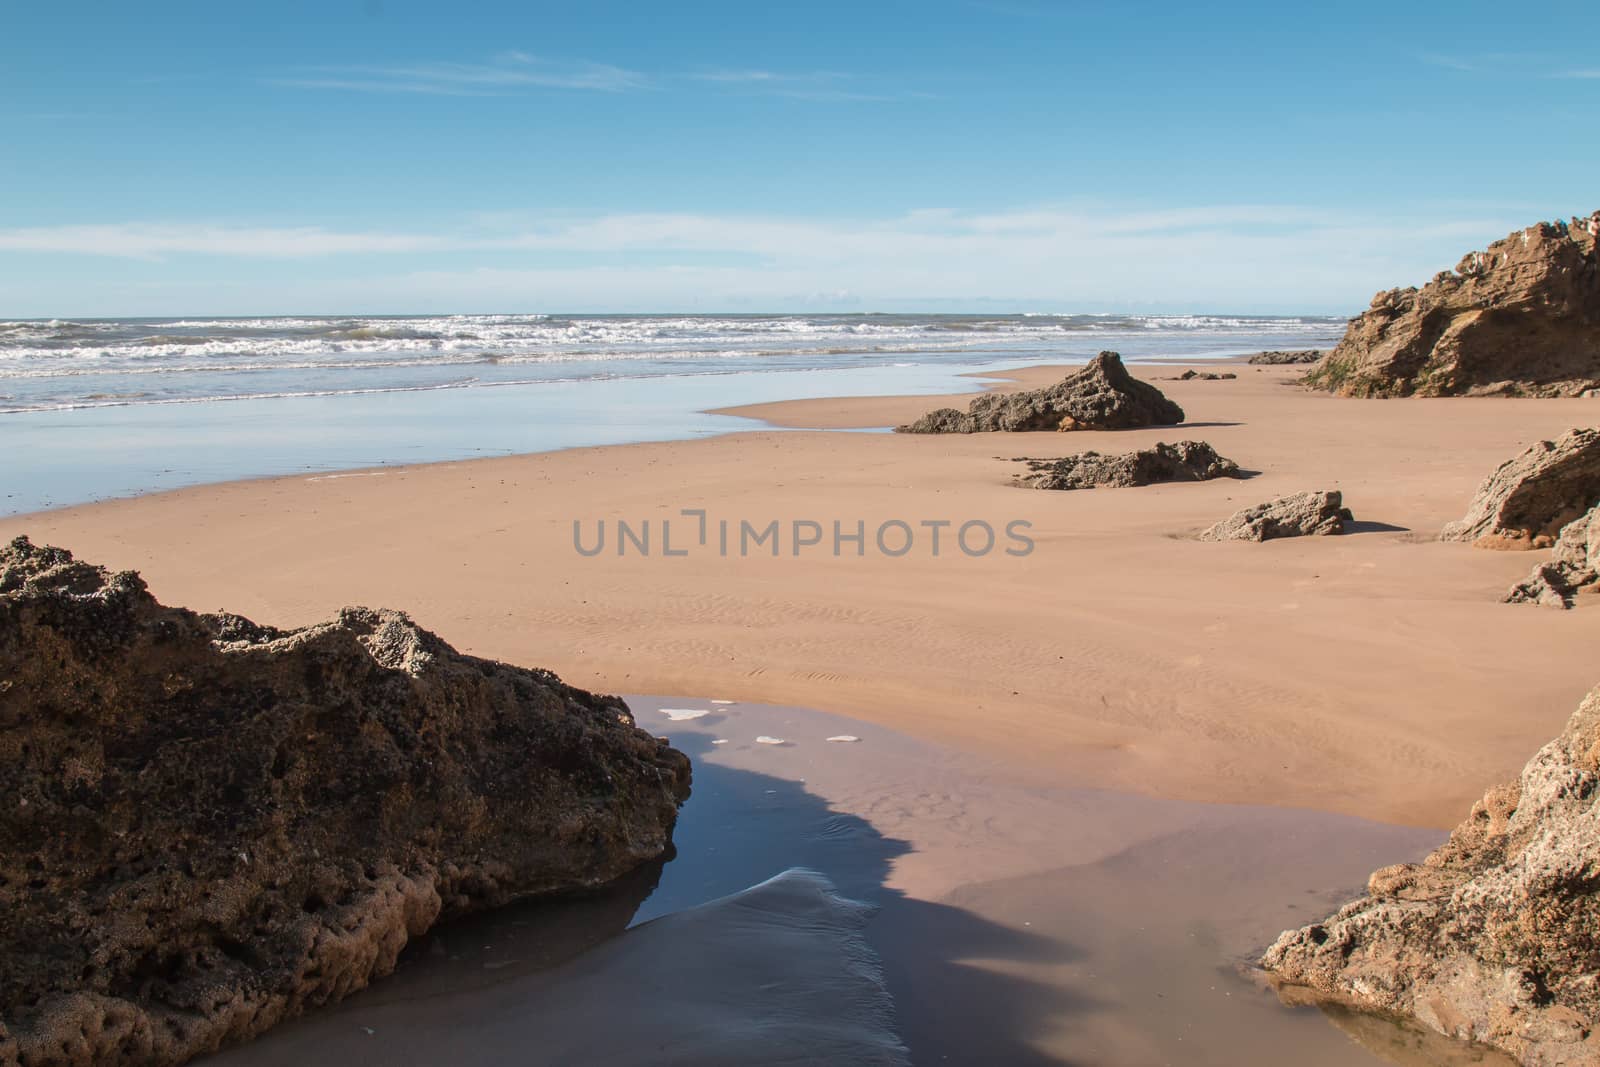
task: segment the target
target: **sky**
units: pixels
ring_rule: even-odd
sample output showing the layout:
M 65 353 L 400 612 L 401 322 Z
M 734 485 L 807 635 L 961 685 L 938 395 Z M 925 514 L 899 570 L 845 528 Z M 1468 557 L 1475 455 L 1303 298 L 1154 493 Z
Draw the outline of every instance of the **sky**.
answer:
M 1600 57 L 1600 4 L 1102 4 L 1021 0 L 415 3 L 392 0 L 166 3 L 0 1 L 0 318 L 291 313 L 922 311 L 1357 313 L 1380 288 L 1420 283 L 1514 228 L 1600 209 Z

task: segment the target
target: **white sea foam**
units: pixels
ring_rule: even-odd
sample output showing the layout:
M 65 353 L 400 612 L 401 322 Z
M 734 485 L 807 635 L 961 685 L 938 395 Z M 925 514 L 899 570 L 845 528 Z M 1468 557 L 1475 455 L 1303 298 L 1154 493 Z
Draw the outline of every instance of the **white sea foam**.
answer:
M 936 364 L 1011 359 L 1069 361 L 1086 358 L 1101 348 L 1136 349 L 1127 355 L 1167 354 L 1187 358 L 1228 351 L 1332 342 L 1343 328 L 1342 320 L 1209 315 L 1165 316 L 1007 315 L 571 316 L 504 315 L 188 318 L 153 320 L 0 320 L 0 381 L 8 381 L 6 411 L 100 406 L 108 394 L 128 403 L 353 395 L 376 392 L 616 377 Z M 160 384 L 133 388 L 134 379 Z
M 672 721 L 686 721 L 700 718 L 709 714 L 708 710 L 702 709 L 662 708 L 658 710 Z

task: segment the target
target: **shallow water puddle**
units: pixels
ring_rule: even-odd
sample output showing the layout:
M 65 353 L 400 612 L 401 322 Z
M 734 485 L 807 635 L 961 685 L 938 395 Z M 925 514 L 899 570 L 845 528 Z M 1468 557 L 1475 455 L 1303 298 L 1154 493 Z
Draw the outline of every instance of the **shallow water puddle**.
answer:
M 1245 976 L 1249 962 L 1280 930 L 1322 915 L 1358 891 L 1370 869 L 1423 855 L 1442 834 L 1308 811 L 1182 803 L 1100 791 L 1020 786 L 993 765 L 844 717 L 792 708 L 629 697 L 640 724 L 668 737 L 695 760 L 694 794 L 681 813 L 674 860 L 639 872 L 604 894 L 508 909 L 441 929 L 408 950 L 398 974 L 344 1004 L 221 1057 L 241 1066 L 311 1056 L 319 1062 L 451 1063 L 761 1063 L 778 1048 L 807 1049 L 831 1063 L 903 1063 L 873 1012 L 851 1012 L 888 990 L 897 1031 L 915 1063 L 1223 1067 L 1508 1064 L 1495 1054 L 1369 1017 L 1282 1006 L 1275 994 Z M 881 975 L 856 951 L 855 913 L 827 888 L 879 907 L 861 931 L 882 960 Z M 795 866 L 820 871 L 827 881 L 780 881 L 753 898 L 741 892 Z M 573 1033 L 593 1013 L 590 1000 L 612 1011 L 602 1039 Z M 829 1037 L 808 1026 L 836 1016 L 850 1022 Z

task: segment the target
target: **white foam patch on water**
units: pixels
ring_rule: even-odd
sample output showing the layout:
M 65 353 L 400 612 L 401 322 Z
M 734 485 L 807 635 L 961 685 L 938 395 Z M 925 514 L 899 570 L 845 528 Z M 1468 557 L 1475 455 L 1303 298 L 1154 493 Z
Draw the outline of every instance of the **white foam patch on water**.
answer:
M 772 745 L 782 745 L 787 743 L 784 739 L 766 735 L 756 737 L 755 742 L 759 744 Z
M 857 735 L 839 735 L 831 736 L 825 739 L 827 742 L 846 743 L 855 743 L 861 740 Z
M 672 721 L 686 721 L 700 718 L 710 714 L 709 710 L 705 709 L 662 708 L 658 710 Z
M 348 472 L 328 474 L 309 477 L 304 480 L 311 482 L 317 482 L 327 480 L 335 480 L 349 478 L 380 477 L 386 476 L 387 472 L 375 471 L 377 472 Z

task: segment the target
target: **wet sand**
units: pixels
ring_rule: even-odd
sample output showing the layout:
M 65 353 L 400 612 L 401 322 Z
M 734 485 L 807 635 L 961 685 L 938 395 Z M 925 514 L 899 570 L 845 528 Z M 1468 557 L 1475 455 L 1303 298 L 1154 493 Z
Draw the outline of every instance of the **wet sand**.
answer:
M 1238 380 L 1159 383 L 1190 415 L 1184 427 L 1107 433 L 911 437 L 881 433 L 754 432 L 697 441 L 613 447 L 340 475 L 239 482 L 0 520 L 0 537 L 24 533 L 113 566 L 139 569 L 167 602 L 232 610 L 278 627 L 313 623 L 352 603 L 399 606 L 467 652 L 549 668 L 585 688 L 695 694 L 833 708 L 1007 763 L 1018 776 L 1190 800 L 1296 806 L 1430 827 L 1452 826 L 1488 784 L 1511 777 L 1591 686 L 1600 611 L 1560 612 L 1498 602 L 1541 554 L 1489 552 L 1430 540 L 1441 524 L 1460 515 L 1482 477 L 1532 442 L 1594 421 L 1595 401 L 1474 399 L 1357 401 L 1307 394 L 1287 385 L 1299 368 L 1240 368 Z M 925 539 L 906 557 L 808 552 L 726 557 L 702 550 L 671 559 L 655 554 L 583 558 L 573 548 L 573 523 L 677 519 L 694 507 L 716 519 L 840 522 L 1029 521 L 1036 548 L 1029 557 L 933 555 Z M 1202 438 L 1255 473 L 1249 480 L 1061 494 L 1012 489 L 1013 456 L 1123 450 L 1179 438 Z M 1349 536 L 1249 544 L 1200 544 L 1187 536 L 1243 506 L 1308 488 L 1342 488 L 1359 521 Z M 884 426 L 938 403 L 873 399 L 849 402 L 851 424 Z M 761 412 L 811 426 L 843 401 L 813 401 Z M 1135 375 L 1167 378 L 1182 368 L 1136 365 Z M 1020 375 L 1029 385 L 1058 376 L 1049 368 Z
M 696 790 L 681 814 L 676 858 L 600 896 L 516 908 L 440 929 L 409 950 L 397 974 L 340 1006 L 206 1062 L 232 1067 L 300 1062 L 367 1064 L 744 1063 L 894 1063 L 902 1039 L 916 1064 L 1090 1064 L 1131 1067 L 1160 1064 L 1278 1067 L 1290 1053 L 1303 1066 L 1506 1064 L 1501 1058 L 1374 1019 L 1331 1018 L 1312 1008 L 1291 1009 L 1241 971 L 1280 929 L 1324 912 L 1357 888 L 1373 865 L 1421 856 L 1441 834 L 1314 812 L 1187 803 L 1077 788 L 1018 785 L 1000 766 L 854 719 L 791 708 L 664 698 L 629 698 L 640 723 L 663 731 L 696 760 Z M 797 865 L 820 873 L 826 884 L 802 875 L 740 893 Z M 827 890 L 877 906 L 869 919 Z M 660 707 L 707 711 L 701 718 L 672 720 Z M 862 956 L 860 933 L 882 961 Z

